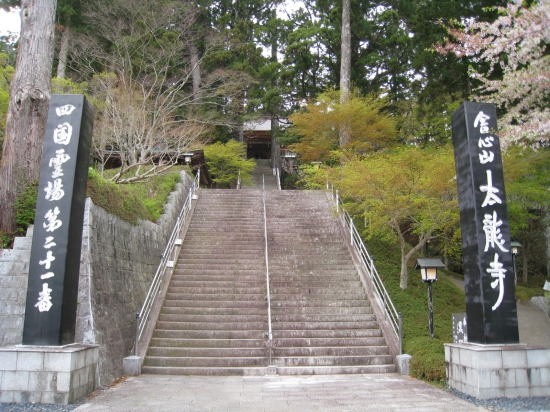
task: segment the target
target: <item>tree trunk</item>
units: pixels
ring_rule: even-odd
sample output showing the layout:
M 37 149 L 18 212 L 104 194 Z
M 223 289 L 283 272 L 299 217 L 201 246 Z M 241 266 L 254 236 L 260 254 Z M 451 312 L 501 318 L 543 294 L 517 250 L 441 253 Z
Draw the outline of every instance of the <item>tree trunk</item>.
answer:
M 201 75 L 199 59 L 199 54 L 198 49 L 193 41 L 191 41 L 190 46 L 190 59 L 192 71 L 193 95 L 196 100 L 200 93 Z
M 406 244 L 402 238 L 401 241 L 401 262 L 400 283 L 400 287 L 403 291 L 407 288 L 408 278 L 408 273 L 407 262 L 408 262 L 406 250 Z
M 70 23 L 68 20 L 67 22 L 61 31 L 61 42 L 60 49 L 58 57 L 57 76 L 59 78 L 64 79 L 65 77 L 69 47 L 69 43 L 71 32 L 70 27 Z
M 351 36 L 350 13 L 350 0 L 342 0 L 342 22 L 341 45 L 341 59 L 340 82 L 340 104 L 348 103 L 350 91 L 351 67 Z M 349 132 L 343 124 L 340 130 L 340 147 L 344 147 L 349 141 L 350 137 Z
M 528 265 L 527 256 L 529 256 L 529 245 L 526 241 L 523 245 L 522 249 L 523 255 L 523 284 L 527 286 L 527 267 Z
M 54 24 L 56 0 L 21 0 L 21 30 L 15 72 L 10 88 L 10 96 L 0 175 L 0 228 L 12 233 L 15 229 L 14 201 L 25 185 L 39 179 L 43 142 L 50 99 L 54 38 Z

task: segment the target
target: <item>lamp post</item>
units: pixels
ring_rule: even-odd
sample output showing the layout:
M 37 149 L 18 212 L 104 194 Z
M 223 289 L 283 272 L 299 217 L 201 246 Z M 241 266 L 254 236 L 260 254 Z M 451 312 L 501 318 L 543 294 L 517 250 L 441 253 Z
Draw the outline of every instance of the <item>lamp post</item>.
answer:
M 423 282 L 427 283 L 428 287 L 428 298 L 429 318 L 429 322 L 430 338 L 434 338 L 433 313 L 432 285 L 437 279 L 437 269 L 446 267 L 439 258 L 418 258 L 414 270 L 419 270 L 420 269 Z
M 517 284 L 517 280 L 516 261 L 516 257 L 519 252 L 519 248 L 523 247 L 522 246 L 521 243 L 516 241 L 512 241 L 511 244 L 513 260 L 514 279 L 516 286 Z

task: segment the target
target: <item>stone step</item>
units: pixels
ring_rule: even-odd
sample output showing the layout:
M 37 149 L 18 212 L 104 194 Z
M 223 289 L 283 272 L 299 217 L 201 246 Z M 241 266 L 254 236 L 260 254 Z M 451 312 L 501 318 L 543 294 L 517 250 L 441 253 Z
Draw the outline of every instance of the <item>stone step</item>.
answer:
M 265 284 L 266 273 L 264 268 L 263 271 L 252 270 L 247 272 L 247 274 L 234 274 L 234 272 L 210 270 L 206 271 L 196 270 L 180 270 L 178 274 L 173 276 L 172 278 L 174 282 L 181 281 L 197 281 L 203 284 L 208 284 L 211 282 L 225 281 L 242 282 L 261 282 Z
M 249 267 L 254 265 L 256 266 L 265 267 L 265 257 L 263 256 L 258 257 L 234 256 L 225 256 L 221 255 L 216 259 L 209 259 L 209 264 L 220 265 L 238 265 L 238 267 Z M 202 259 L 194 257 L 180 257 L 178 260 L 178 264 L 187 266 L 200 265 L 204 266 L 205 261 Z
M 174 287 L 199 288 L 203 287 L 207 285 L 211 287 L 222 288 L 266 288 L 266 281 L 260 278 L 249 281 L 237 280 L 227 281 L 227 276 L 224 280 L 216 281 L 206 281 L 202 279 L 200 280 L 185 280 L 173 279 L 170 285 Z
M 306 279 L 292 280 L 270 280 L 270 288 L 273 294 L 274 292 L 284 289 L 294 289 L 321 288 L 327 290 L 334 288 L 343 288 L 350 291 L 353 288 L 358 288 L 362 287 L 362 283 L 357 279 L 350 279 L 344 278 L 336 282 L 329 278 L 325 280 Z
M 179 367 L 258 367 L 267 366 L 268 357 L 268 351 L 266 351 L 265 355 L 260 357 L 176 357 L 147 356 L 144 362 L 144 366 Z
M 295 308 L 305 307 L 306 308 L 329 307 L 345 308 L 352 307 L 364 307 L 369 306 L 369 302 L 365 299 L 359 299 L 339 300 L 327 302 L 327 298 L 317 299 L 300 299 L 296 298 L 293 300 L 283 300 L 284 296 L 279 298 L 272 296 L 271 299 L 271 306 L 274 311 L 280 307 L 286 308 L 290 307 Z
M 241 315 L 236 314 L 216 315 L 204 314 L 200 315 L 192 314 L 170 313 L 161 313 L 158 319 L 162 322 L 197 322 L 208 323 L 210 328 L 210 324 L 219 323 L 231 324 L 242 323 L 254 323 L 258 324 L 266 322 L 266 325 L 268 321 L 267 310 L 264 314 L 258 315 L 253 314 Z M 365 319 L 369 321 L 373 319 Z
M 313 339 L 322 339 L 324 343 L 316 342 L 315 346 L 335 346 L 337 342 L 344 340 L 351 342 L 359 342 L 360 345 L 368 345 L 373 344 L 378 345 L 382 344 L 380 340 L 371 341 L 370 338 L 379 338 L 384 339 L 381 330 L 377 328 L 361 329 L 339 330 L 324 329 L 314 330 L 273 330 L 273 337 L 276 342 L 281 342 L 280 346 L 303 346 L 304 342 L 313 342 Z M 369 338 L 368 340 L 360 340 L 360 338 Z M 355 338 L 352 340 L 349 338 Z
M 179 287 L 172 285 L 168 289 L 168 294 L 184 294 L 207 295 L 213 294 L 232 295 L 236 298 L 240 295 L 260 295 L 265 296 L 266 292 L 266 284 L 262 287 L 233 287 L 229 288 L 217 287 L 210 285 L 207 287 Z
M 166 299 L 171 300 L 190 301 L 238 301 L 242 302 L 255 301 L 262 301 L 266 300 L 266 294 L 258 295 L 250 295 L 244 294 L 238 295 L 202 294 L 169 293 L 166 294 Z
M 355 301 L 368 299 L 367 298 L 366 294 L 356 291 L 352 292 L 345 291 L 341 293 L 319 294 L 311 294 L 303 293 L 285 296 L 285 295 L 280 296 L 276 294 L 271 293 L 271 299 L 272 303 L 278 302 L 297 301 L 325 302 L 325 304 L 320 306 L 326 306 L 333 305 L 337 302 L 341 300 L 351 300 Z M 285 306 L 285 303 L 280 304 Z
M 243 300 L 237 300 L 231 301 L 220 299 L 222 300 L 197 300 L 181 301 L 180 299 L 166 300 L 163 307 L 178 307 L 209 308 L 223 308 L 228 310 L 236 308 L 243 308 L 247 309 L 258 308 L 264 308 L 267 312 L 267 301 L 263 297 L 262 299 L 242 301 Z
M 168 357 L 175 358 L 187 357 L 192 358 L 252 358 L 260 358 L 269 356 L 269 348 L 265 347 L 209 347 L 205 348 L 199 347 L 150 347 L 148 354 L 152 357 L 164 358 Z
M 268 327 L 267 318 L 265 322 L 239 322 L 235 323 L 227 322 L 217 322 L 209 324 L 208 327 L 211 330 L 258 330 L 267 331 Z M 156 326 L 158 329 L 169 330 L 200 330 L 204 329 L 205 325 L 199 322 L 181 322 L 173 321 L 175 322 L 159 320 Z
M 311 322 L 272 322 L 272 327 L 273 331 L 280 330 L 327 330 L 335 329 L 333 330 L 373 329 L 379 327 L 378 322 L 374 321 L 346 322 L 332 322 L 328 321 L 322 322 L 319 321 L 315 322 Z
M 193 347 L 206 347 L 220 345 L 224 347 L 235 345 L 242 348 L 246 345 L 257 345 L 262 346 L 267 338 L 267 330 L 172 330 L 156 329 L 154 333 L 155 342 L 161 342 L 154 345 L 157 346 L 164 346 L 177 345 Z
M 267 312 L 267 305 L 258 306 L 255 311 L 253 307 L 235 308 L 220 307 L 216 308 L 208 307 L 182 306 L 181 302 L 174 301 L 170 301 L 171 303 L 163 306 L 161 313 L 167 314 L 206 315 L 265 315 Z M 272 307 L 271 312 L 273 318 L 279 315 L 336 315 L 343 316 L 373 314 L 373 309 L 369 306 L 362 306 L 358 307 Z
M 385 346 L 348 346 L 344 347 L 338 346 L 332 347 L 328 346 L 318 347 L 314 346 L 294 347 L 277 347 L 273 348 L 272 355 L 274 358 L 285 357 L 313 356 L 314 357 L 342 357 L 365 356 L 389 355 L 389 348 Z M 347 342 L 341 342 L 343 343 L 347 345 Z
M 393 361 L 392 355 L 367 355 L 363 356 L 359 355 L 360 356 L 308 356 L 286 357 L 272 358 L 272 362 L 276 367 L 293 366 L 345 366 L 368 365 L 391 365 Z
M 293 323 L 316 322 L 353 322 L 376 321 L 376 316 L 373 314 L 285 314 L 287 315 L 279 314 L 272 314 L 272 323 Z
M 277 374 L 281 376 L 304 375 L 329 375 L 352 374 L 375 374 L 393 373 L 397 372 L 397 367 L 393 364 L 386 365 L 371 365 L 349 366 L 344 366 L 340 365 L 334 366 L 313 366 L 303 367 L 277 366 Z
M 175 367 L 171 366 L 165 367 L 160 367 L 142 366 L 142 373 L 147 374 L 172 375 L 199 376 L 265 376 L 267 373 L 267 366 L 261 367 L 183 367 Z
M 283 315 L 295 315 L 299 314 L 304 315 L 319 315 L 323 314 L 336 315 L 370 314 L 373 314 L 373 308 L 368 305 L 355 307 L 305 307 L 301 306 L 297 307 L 283 307 L 273 306 L 271 309 L 272 316 Z

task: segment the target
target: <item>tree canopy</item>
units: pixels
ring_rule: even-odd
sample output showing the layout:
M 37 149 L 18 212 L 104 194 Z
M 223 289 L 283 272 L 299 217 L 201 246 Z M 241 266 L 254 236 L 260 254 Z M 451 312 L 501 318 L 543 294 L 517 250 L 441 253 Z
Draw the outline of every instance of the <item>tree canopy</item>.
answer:
M 383 112 L 388 103 L 373 94 L 361 97 L 358 93 L 350 94 L 348 102 L 340 103 L 339 91 L 331 90 L 319 95 L 317 99 L 311 102 L 302 110 L 290 116 L 293 132 L 302 138 L 299 142 L 291 145 L 290 149 L 297 152 L 303 162 L 322 161 L 329 160 L 333 151 L 339 149 L 363 153 L 374 151 L 382 147 L 388 147 L 396 144 L 396 130 L 391 116 Z M 340 148 L 340 133 L 344 129 L 350 138 L 344 146 Z

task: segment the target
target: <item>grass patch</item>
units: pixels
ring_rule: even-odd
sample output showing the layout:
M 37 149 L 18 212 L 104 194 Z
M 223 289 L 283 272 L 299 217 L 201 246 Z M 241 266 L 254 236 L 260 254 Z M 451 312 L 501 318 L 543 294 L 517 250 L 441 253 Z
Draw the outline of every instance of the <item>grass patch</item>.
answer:
M 413 270 L 413 266 L 409 264 L 408 286 L 406 290 L 400 289 L 400 250 L 398 245 L 384 242 L 371 240 L 366 243 L 368 250 L 372 255 L 380 275 L 397 309 L 403 316 L 403 344 L 404 352 L 412 356 L 410 371 L 411 376 L 439 385 L 446 382 L 443 344 L 452 342 L 452 313 L 465 312 L 465 294 L 451 282 L 445 273 L 439 272 L 438 281 L 432 285 L 434 310 L 434 338 L 430 339 L 428 321 L 428 300 L 427 285 L 422 282 L 419 271 Z

